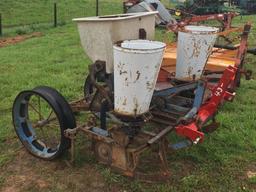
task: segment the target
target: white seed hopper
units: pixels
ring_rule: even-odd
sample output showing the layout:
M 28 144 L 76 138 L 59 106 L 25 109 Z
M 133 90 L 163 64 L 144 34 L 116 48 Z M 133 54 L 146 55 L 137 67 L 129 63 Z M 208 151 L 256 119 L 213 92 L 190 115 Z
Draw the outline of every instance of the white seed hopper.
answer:
M 153 40 L 155 33 L 155 15 L 159 12 L 144 12 L 142 13 L 135 13 L 123 14 L 111 15 L 94 17 L 78 18 L 72 20 L 77 22 L 81 41 L 81 43 L 86 53 L 94 63 L 97 60 L 101 60 L 106 62 L 106 73 L 113 73 L 113 46 L 115 42 L 126 40 L 139 39 L 139 30 L 143 28 L 146 32 L 146 39 Z

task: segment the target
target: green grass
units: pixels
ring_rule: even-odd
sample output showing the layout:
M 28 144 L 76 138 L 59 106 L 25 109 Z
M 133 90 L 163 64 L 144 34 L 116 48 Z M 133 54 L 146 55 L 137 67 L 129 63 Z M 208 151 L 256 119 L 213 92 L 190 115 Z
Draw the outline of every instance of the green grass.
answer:
M 25 34 L 40 30 L 47 30 L 53 26 L 54 21 L 53 14 L 54 16 L 53 10 L 54 2 L 57 2 L 57 18 L 59 26 L 66 24 L 71 23 L 73 18 L 90 16 L 94 16 L 96 13 L 96 0 L 78 0 L 74 1 L 66 0 L 30 0 L 32 1 L 24 0 L 15 1 L 5 0 L 0 0 L 0 13 L 2 14 L 3 32 L 3 36 L 11 36 Z M 123 13 L 123 5 L 121 0 L 99 0 L 99 15 L 106 15 L 116 13 Z M 168 8 L 174 6 L 167 0 L 162 1 Z
M 10 0 L 0 0 L 0 13 L 2 14 L 3 24 L 5 26 L 11 26 L 32 24 L 45 23 L 53 23 L 53 8 L 54 2 L 57 2 L 57 14 L 59 22 L 63 22 L 70 23 L 73 18 L 80 17 L 91 16 L 96 14 L 96 0 L 77 0 L 73 1 L 67 0 L 29 0 L 31 1 L 25 0 L 14 1 Z M 123 5 L 121 0 L 99 0 L 99 14 L 103 15 L 115 13 L 123 13 Z M 163 0 L 166 6 L 171 6 L 168 0 Z
M 67 0 L 61 0 L 57 1 L 53 0 L 30 0 L 32 1 L 24 0 L 15 1 L 5 0 L 0 0 L 0 13 L 2 14 L 3 32 L 4 36 L 12 36 L 16 34 L 24 34 L 39 30 L 44 30 L 53 27 L 53 12 L 54 2 L 57 2 L 57 15 L 58 25 L 63 25 L 69 23 L 71 23 L 73 18 L 90 16 L 94 16 L 96 13 L 96 0 L 77 0 L 73 1 Z M 118 0 L 104 0 L 99 2 L 99 14 L 103 15 L 115 13 L 122 13 L 123 9 L 122 1 Z
M 242 86 L 238 91 L 234 103 L 227 103 L 220 111 L 217 118 L 221 125 L 219 129 L 211 135 L 207 135 L 204 143 L 168 156 L 169 164 L 172 175 L 170 180 L 163 184 L 145 184 L 138 181 L 133 181 L 113 173 L 107 168 L 97 165 L 92 157 L 79 154 L 79 160 L 96 167 L 96 170 L 102 174 L 108 186 L 117 186 L 124 191 L 157 191 L 162 192 L 175 191 L 252 191 L 256 189 L 255 178 L 248 179 L 246 175 L 246 171 L 256 171 L 256 170 L 251 170 L 256 161 L 256 131 L 255 127 L 256 117 L 256 90 L 255 69 L 256 61 L 255 56 L 248 55 L 246 59 L 246 68 L 250 69 L 254 71 L 253 80 L 249 81 L 242 80 Z M 35 86 L 46 85 L 54 87 L 58 90 L 70 101 L 78 98 L 83 95 L 82 90 L 85 75 L 87 74 L 87 67 L 91 62 L 85 54 L 81 46 L 77 30 L 75 24 L 69 24 L 57 28 L 43 29 L 44 36 L 37 38 L 33 38 L 21 43 L 0 49 L 0 150 L 0 166 L 1 170 L 11 162 L 15 164 L 15 152 L 20 145 L 15 135 L 11 120 L 11 109 L 13 101 L 16 96 L 21 90 L 34 88 Z M 21 12 L 28 12 L 28 7 L 23 6 L 22 1 L 18 1 L 21 5 L 9 3 L 13 1 L 0 1 L 0 12 L 2 12 L 3 6 L 9 6 L 8 10 L 12 8 Z M 117 5 L 111 5 L 106 2 L 106 13 L 118 12 L 122 9 Z M 256 16 L 236 18 L 235 24 L 243 23 L 248 19 L 254 20 Z M 254 28 L 249 42 L 251 46 L 256 46 Z M 156 39 L 163 40 L 164 30 L 162 30 L 157 30 Z M 8 174 L 4 172 L 0 174 L 0 187 L 5 181 L 4 175 Z M 39 7 L 43 2 L 46 4 L 53 1 L 32 1 L 31 6 L 37 2 Z M 18 12 L 5 12 L 5 14 L 9 13 L 12 18 L 17 18 Z M 70 1 L 66 1 L 67 4 L 72 4 L 75 8 L 75 3 Z M 95 10 L 90 10 L 91 15 Z M 35 16 L 35 21 L 40 18 Z M 117 7 L 112 10 L 112 6 Z M 79 166 L 84 165 L 80 162 Z M 18 23 L 21 21 L 14 21 Z
M 95 0 L 75 0 L 77 1 L 61 0 L 57 1 L 53 0 L 30 0 L 32 1 L 24 0 L 15 1 L 5 0 L 0 0 L 0 13 L 2 13 L 3 21 L 3 25 L 18 25 L 22 24 L 22 25 L 34 23 L 39 23 L 44 22 L 48 23 L 53 21 L 53 6 L 54 2 L 57 2 L 58 14 L 60 21 L 65 21 L 70 22 L 72 18 L 86 16 L 95 15 L 96 11 L 95 12 L 96 6 Z M 101 14 L 108 14 L 116 12 L 122 12 L 122 3 L 118 0 L 104 0 L 100 1 L 99 12 Z

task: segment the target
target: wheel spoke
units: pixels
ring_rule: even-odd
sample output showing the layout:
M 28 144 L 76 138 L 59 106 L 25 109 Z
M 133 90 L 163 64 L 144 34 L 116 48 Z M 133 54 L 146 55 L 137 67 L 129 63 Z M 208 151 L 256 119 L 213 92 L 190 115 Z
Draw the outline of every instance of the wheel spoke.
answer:
M 40 116 L 42 116 L 42 114 L 40 114 L 40 112 L 30 102 L 29 105 L 33 109 L 33 111 L 35 111 L 39 115 L 39 118 L 40 118 Z M 39 120 L 40 120 L 40 119 Z
M 48 121 L 53 113 L 53 111 L 52 109 L 49 115 L 48 115 L 47 119 Z
M 46 136 L 45 132 L 42 127 L 39 127 L 40 130 L 43 136 L 43 138 L 46 138 Z M 48 135 L 47 134 L 47 136 L 48 136 Z
M 47 126 L 48 125 L 53 124 L 52 121 L 53 123 L 56 119 L 56 117 L 52 118 L 47 120 L 46 118 L 46 120 L 38 121 L 34 124 L 33 125 L 34 128 Z M 57 126 L 59 126 L 59 124 L 54 124 Z
M 42 97 L 38 96 L 38 100 L 39 114 L 39 120 L 40 120 L 44 119 L 42 118 L 41 109 L 41 98 Z
M 54 128 L 55 127 L 57 126 L 58 128 L 59 124 L 59 123 L 52 121 L 47 125 L 51 126 L 51 124 Z

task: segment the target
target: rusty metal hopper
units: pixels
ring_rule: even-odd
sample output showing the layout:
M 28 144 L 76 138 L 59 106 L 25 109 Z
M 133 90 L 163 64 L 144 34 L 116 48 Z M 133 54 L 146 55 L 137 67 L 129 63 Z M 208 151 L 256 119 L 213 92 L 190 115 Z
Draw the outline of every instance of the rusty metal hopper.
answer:
M 122 14 L 103 16 L 96 17 L 78 18 L 72 20 L 77 22 L 82 46 L 87 54 L 93 62 L 99 60 L 106 61 L 106 69 L 107 73 L 113 73 L 113 47 L 114 43 L 120 41 L 124 40 L 139 39 L 139 30 L 143 28 L 146 32 L 146 38 L 150 40 L 154 40 L 155 28 L 155 15 L 159 12 L 144 12 L 142 13 L 138 13 Z
M 176 78 L 184 80 L 195 80 L 200 78 L 202 74 L 208 59 L 212 52 L 212 49 L 216 40 L 219 29 L 215 27 L 203 26 L 197 26 L 189 25 L 185 27 L 184 31 L 180 31 L 178 34 L 177 55 L 176 72 Z
M 114 45 L 114 110 L 117 114 L 125 116 L 130 116 L 135 117 L 143 114 L 148 112 L 159 72 L 162 61 L 165 48 L 167 44 L 160 42 L 156 41 L 142 40 L 132 40 L 128 41 L 124 41 L 119 45 Z

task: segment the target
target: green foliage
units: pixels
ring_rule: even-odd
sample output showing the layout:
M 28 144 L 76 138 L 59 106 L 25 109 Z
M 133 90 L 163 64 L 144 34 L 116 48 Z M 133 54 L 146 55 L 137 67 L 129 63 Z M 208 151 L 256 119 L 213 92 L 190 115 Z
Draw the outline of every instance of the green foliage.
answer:
M 15 31 L 17 35 L 23 35 L 29 33 L 29 28 L 22 27 L 22 28 L 15 29 L 17 30 Z

